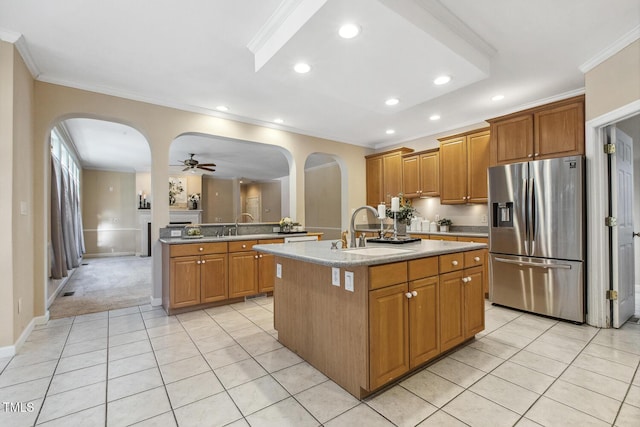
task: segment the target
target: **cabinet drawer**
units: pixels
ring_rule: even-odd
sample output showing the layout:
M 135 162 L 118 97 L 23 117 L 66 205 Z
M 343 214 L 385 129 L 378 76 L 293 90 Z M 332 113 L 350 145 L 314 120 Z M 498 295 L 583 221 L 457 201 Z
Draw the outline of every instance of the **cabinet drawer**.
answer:
M 454 254 L 441 255 L 439 258 L 439 268 L 440 274 L 442 274 L 463 269 L 464 265 L 464 253 L 452 253 Z
M 381 288 L 395 284 L 407 282 L 407 262 L 398 262 L 396 263 L 386 264 L 369 267 L 369 288 L 370 290 Z
M 468 268 L 482 265 L 484 262 L 484 258 L 485 254 L 483 249 L 479 249 L 481 250 L 476 250 L 472 251 L 464 252 L 464 268 Z
M 277 238 L 275 239 L 260 239 L 258 242 L 258 244 L 273 244 L 284 243 L 284 238 Z
M 458 237 L 458 241 L 462 242 L 481 243 L 488 244 L 488 237 Z
M 438 256 L 408 261 L 408 269 L 409 281 L 411 281 L 419 279 L 438 275 Z
M 210 243 L 195 243 L 171 245 L 170 248 L 170 257 L 189 256 L 219 253 L 227 253 L 227 242 Z
M 252 250 L 253 246 L 257 244 L 257 240 L 245 240 L 241 241 L 237 241 L 229 242 L 229 252 L 237 252 L 248 251 Z

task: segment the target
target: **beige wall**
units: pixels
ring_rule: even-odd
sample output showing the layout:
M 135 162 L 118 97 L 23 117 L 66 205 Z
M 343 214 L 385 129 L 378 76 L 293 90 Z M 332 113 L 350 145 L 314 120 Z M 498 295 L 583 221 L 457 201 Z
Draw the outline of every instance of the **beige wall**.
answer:
M 232 222 L 234 213 L 234 198 L 237 192 L 233 190 L 238 186 L 236 180 L 219 179 L 209 176 L 204 176 L 202 183 L 202 223 L 228 222 Z
M 3 277 L 0 281 L 0 292 L 2 296 L 0 306 L 0 347 L 13 345 L 30 323 L 34 316 L 34 298 L 44 299 L 44 280 L 39 280 L 40 285 L 36 291 L 33 263 L 34 251 L 34 188 L 33 167 L 34 82 L 26 66 L 12 44 L 0 41 L 0 178 L 3 183 L 3 190 L 0 194 L 0 202 L 3 207 L 0 211 L 0 219 L 7 229 L 9 238 L 0 239 L 0 267 Z
M 35 242 L 42 242 L 48 233 L 45 220 L 49 207 L 45 199 L 49 181 L 44 172 L 50 156 L 46 145 L 51 127 L 61 120 L 79 116 L 113 121 L 131 126 L 141 132 L 147 139 L 150 145 L 152 162 L 150 193 L 154 195 L 165 193 L 167 188 L 169 156 L 169 146 L 176 137 L 185 133 L 199 133 L 278 146 L 284 149 L 290 165 L 290 200 L 293 219 L 304 218 L 304 166 L 306 158 L 313 152 L 331 153 L 339 158 L 348 173 L 344 174 L 346 192 L 342 206 L 342 223 L 347 225 L 350 210 L 365 203 L 365 167 L 364 156 L 372 151 L 362 147 L 204 115 L 41 82 L 35 82 L 36 107 L 35 112 L 35 148 L 33 176 L 36 198 L 35 210 Z M 169 220 L 169 204 L 152 203 L 152 224 L 167 224 Z M 152 277 L 154 302 L 159 302 L 161 291 L 161 260 L 154 256 Z M 40 243 L 35 249 L 35 277 L 43 277 L 45 267 L 45 245 Z M 152 229 L 153 253 L 161 253 L 158 228 Z M 44 313 L 45 300 L 41 296 L 35 303 L 39 313 Z M 44 283 L 35 285 L 44 287 Z
M 261 216 L 261 222 L 277 222 L 282 218 L 281 213 L 281 184 L 278 180 L 277 182 L 265 182 L 260 184 L 261 202 L 262 207 Z
M 341 202 L 341 174 L 340 167 L 335 163 L 308 169 L 305 170 L 305 192 L 306 196 L 305 207 L 305 215 L 304 226 L 308 231 L 324 232 L 323 239 L 335 239 L 340 238 L 341 232 L 340 212 L 338 208 Z
M 586 122 L 635 101 L 640 100 L 640 40 L 637 40 L 585 74 L 585 83 L 586 97 L 585 114 Z
M 139 237 L 139 227 L 137 219 L 137 200 L 136 173 L 131 173 L 83 169 L 82 190 L 82 211 L 86 256 L 111 255 L 131 255 L 135 254 Z

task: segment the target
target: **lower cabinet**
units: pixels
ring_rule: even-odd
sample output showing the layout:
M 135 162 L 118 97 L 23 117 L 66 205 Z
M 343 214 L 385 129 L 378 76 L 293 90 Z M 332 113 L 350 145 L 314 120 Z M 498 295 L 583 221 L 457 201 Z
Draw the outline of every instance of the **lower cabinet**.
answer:
M 265 240 L 229 242 L 229 298 L 241 297 L 260 293 L 273 291 L 275 280 L 275 256 L 268 254 L 260 254 L 250 249 L 256 244 L 262 244 L 283 243 L 285 239 L 263 239 Z

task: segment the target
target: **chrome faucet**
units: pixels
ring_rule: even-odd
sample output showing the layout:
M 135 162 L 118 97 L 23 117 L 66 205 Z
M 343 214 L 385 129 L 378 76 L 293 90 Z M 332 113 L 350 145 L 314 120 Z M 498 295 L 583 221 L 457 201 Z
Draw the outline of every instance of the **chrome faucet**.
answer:
M 356 247 L 355 224 L 355 219 L 358 212 L 364 209 L 368 210 L 373 214 L 375 218 L 379 218 L 377 210 L 370 206 L 362 206 L 356 209 L 355 209 L 352 215 L 350 225 L 350 231 L 351 235 L 350 242 L 350 247 Z
M 251 214 L 244 212 L 237 216 L 235 220 L 235 224 L 236 236 L 238 235 L 238 219 L 242 218 L 244 216 L 248 216 L 252 223 L 254 221 L 254 217 Z

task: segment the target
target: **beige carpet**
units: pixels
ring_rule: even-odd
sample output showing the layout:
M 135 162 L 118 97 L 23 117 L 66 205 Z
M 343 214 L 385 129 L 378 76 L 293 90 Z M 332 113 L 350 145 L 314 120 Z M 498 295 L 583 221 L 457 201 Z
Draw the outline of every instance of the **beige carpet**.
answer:
M 149 304 L 151 292 L 151 257 L 144 257 L 128 256 L 124 257 L 87 258 L 79 268 L 75 271 L 50 307 L 50 318 L 53 319 L 134 306 Z M 74 292 L 73 296 L 63 296 L 68 292 Z

